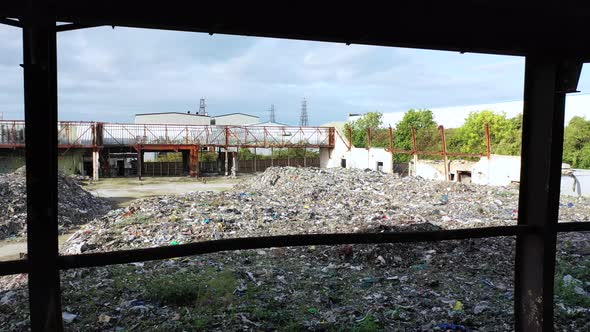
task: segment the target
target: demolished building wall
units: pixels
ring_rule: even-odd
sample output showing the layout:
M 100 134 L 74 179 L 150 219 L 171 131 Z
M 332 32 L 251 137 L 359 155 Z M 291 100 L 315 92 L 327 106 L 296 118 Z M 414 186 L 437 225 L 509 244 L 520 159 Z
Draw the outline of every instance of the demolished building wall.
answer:
M 357 148 L 351 145 L 341 132 L 336 129 L 335 141 L 334 148 L 320 148 L 320 168 L 329 168 L 340 167 L 345 168 L 368 169 L 389 173 L 393 173 L 393 159 L 390 152 L 383 148 Z

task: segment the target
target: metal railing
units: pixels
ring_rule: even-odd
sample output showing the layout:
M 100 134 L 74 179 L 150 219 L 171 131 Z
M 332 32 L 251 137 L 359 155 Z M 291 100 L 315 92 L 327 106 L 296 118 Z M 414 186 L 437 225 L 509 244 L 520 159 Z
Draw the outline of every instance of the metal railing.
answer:
M 278 147 L 334 147 L 334 127 L 299 127 L 277 126 L 217 126 L 195 125 L 155 124 L 133 124 L 90 122 L 77 122 L 63 121 L 58 123 L 58 143 L 61 148 L 82 147 L 151 145 L 192 145 L 230 147 L 257 147 L 261 148 Z M 24 121 L 16 120 L 0 121 L 0 148 L 24 147 L 25 141 L 25 128 Z

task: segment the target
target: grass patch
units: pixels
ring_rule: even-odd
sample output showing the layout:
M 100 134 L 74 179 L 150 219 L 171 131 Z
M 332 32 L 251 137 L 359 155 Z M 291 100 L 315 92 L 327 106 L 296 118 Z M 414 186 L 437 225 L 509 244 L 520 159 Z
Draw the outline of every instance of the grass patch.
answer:
M 223 308 L 229 306 L 232 302 L 234 298 L 234 290 L 239 286 L 239 280 L 232 271 L 219 271 L 212 268 L 208 268 L 200 271 L 188 271 L 169 274 L 160 274 L 151 276 L 147 276 L 135 273 L 133 269 L 121 269 L 114 276 L 114 289 L 121 291 L 126 289 L 133 291 L 141 292 L 147 300 L 167 305 L 185 306 L 190 305 L 199 306 L 205 308 Z
M 583 281 L 590 280 L 590 260 L 586 260 L 581 262 L 571 263 L 565 260 L 558 259 L 556 263 L 555 286 L 555 295 L 567 305 L 572 306 L 590 307 L 590 296 L 575 293 L 575 286 L 583 287 L 583 285 L 577 285 L 573 283 L 566 285 L 563 279 L 564 275 L 571 275 L 572 277 Z
M 187 272 L 170 275 L 161 275 L 153 278 L 146 283 L 145 295 L 147 299 L 169 305 L 187 305 L 192 304 L 205 307 L 226 307 L 232 302 L 234 295 L 234 291 L 239 284 L 235 275 L 229 271 L 223 271 L 219 272 L 212 269 L 208 269 L 200 273 Z
M 383 327 L 379 321 L 372 315 L 367 315 L 362 321 L 358 322 L 352 327 L 350 331 L 355 332 L 370 332 L 379 331 L 383 330 Z

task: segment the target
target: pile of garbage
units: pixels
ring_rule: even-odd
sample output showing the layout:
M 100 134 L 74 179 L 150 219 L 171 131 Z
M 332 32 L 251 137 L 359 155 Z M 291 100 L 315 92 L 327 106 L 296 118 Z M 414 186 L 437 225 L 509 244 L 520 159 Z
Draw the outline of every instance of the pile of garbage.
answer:
M 261 175 L 251 178 L 223 193 L 197 192 L 176 196 L 161 196 L 134 201 L 127 208 L 114 210 L 103 218 L 94 221 L 72 236 L 64 248 L 64 252 L 72 254 L 89 251 L 103 251 L 158 246 L 237 237 L 296 234 L 397 231 L 438 228 L 450 229 L 509 225 L 515 224 L 518 214 L 518 187 L 497 187 L 433 181 L 416 178 L 398 179 L 378 172 L 349 169 L 318 169 L 285 167 L 268 169 Z M 585 221 L 590 215 L 590 206 L 586 198 L 578 198 L 575 202 L 565 201 L 560 213 L 561 221 Z
M 99 216 L 103 215 L 111 209 L 110 203 L 104 199 L 96 197 L 76 183 L 75 180 L 63 174 L 58 174 L 58 223 L 60 232 L 64 232 L 73 227 L 84 224 Z M 21 167 L 12 173 L 0 175 L 0 204 L 3 212 L 0 216 L 0 239 L 25 236 L 26 234 L 26 219 L 27 213 L 26 208 L 26 186 L 25 167 Z
M 511 331 L 514 327 L 514 277 L 515 245 L 514 237 L 493 238 L 425 243 L 364 245 L 314 246 L 236 251 L 167 260 L 62 271 L 63 319 L 70 330 L 153 330 L 262 331 L 303 330 L 314 331 L 345 330 L 368 331 L 391 330 L 432 331 Z M 284 168 L 268 168 L 263 174 L 248 179 L 226 192 L 198 192 L 141 199 L 92 221 L 74 234 L 62 248 L 63 255 L 182 244 L 190 242 L 271 235 L 352 232 L 377 232 L 451 229 L 515 224 L 518 216 L 518 186 L 496 187 L 432 181 L 419 178 L 398 179 L 378 172 L 349 169 Z M 556 302 L 556 330 L 588 330 L 590 326 L 590 279 L 590 233 L 559 235 Z M 0 290 L 0 329 L 24 330 L 28 328 L 26 309 L 26 288 L 15 281 L 10 289 Z M 562 197 L 559 220 L 585 222 L 590 215 L 590 202 L 585 198 Z

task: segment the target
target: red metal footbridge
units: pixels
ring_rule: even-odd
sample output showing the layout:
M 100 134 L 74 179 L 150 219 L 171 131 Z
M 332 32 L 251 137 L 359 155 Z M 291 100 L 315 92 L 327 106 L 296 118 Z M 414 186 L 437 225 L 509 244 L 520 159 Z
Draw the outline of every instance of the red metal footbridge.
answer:
M 58 126 L 58 146 L 60 150 L 79 149 L 90 149 L 96 153 L 105 148 L 132 148 L 140 154 L 146 151 L 190 151 L 191 175 L 196 175 L 196 167 L 199 152 L 203 147 L 212 148 L 223 148 L 227 151 L 232 148 L 333 148 L 335 143 L 335 129 L 331 127 L 254 126 L 244 126 L 186 125 L 172 124 L 142 124 L 66 121 L 59 121 Z M 0 149 L 20 149 L 25 148 L 25 123 L 21 120 L 0 120 Z

